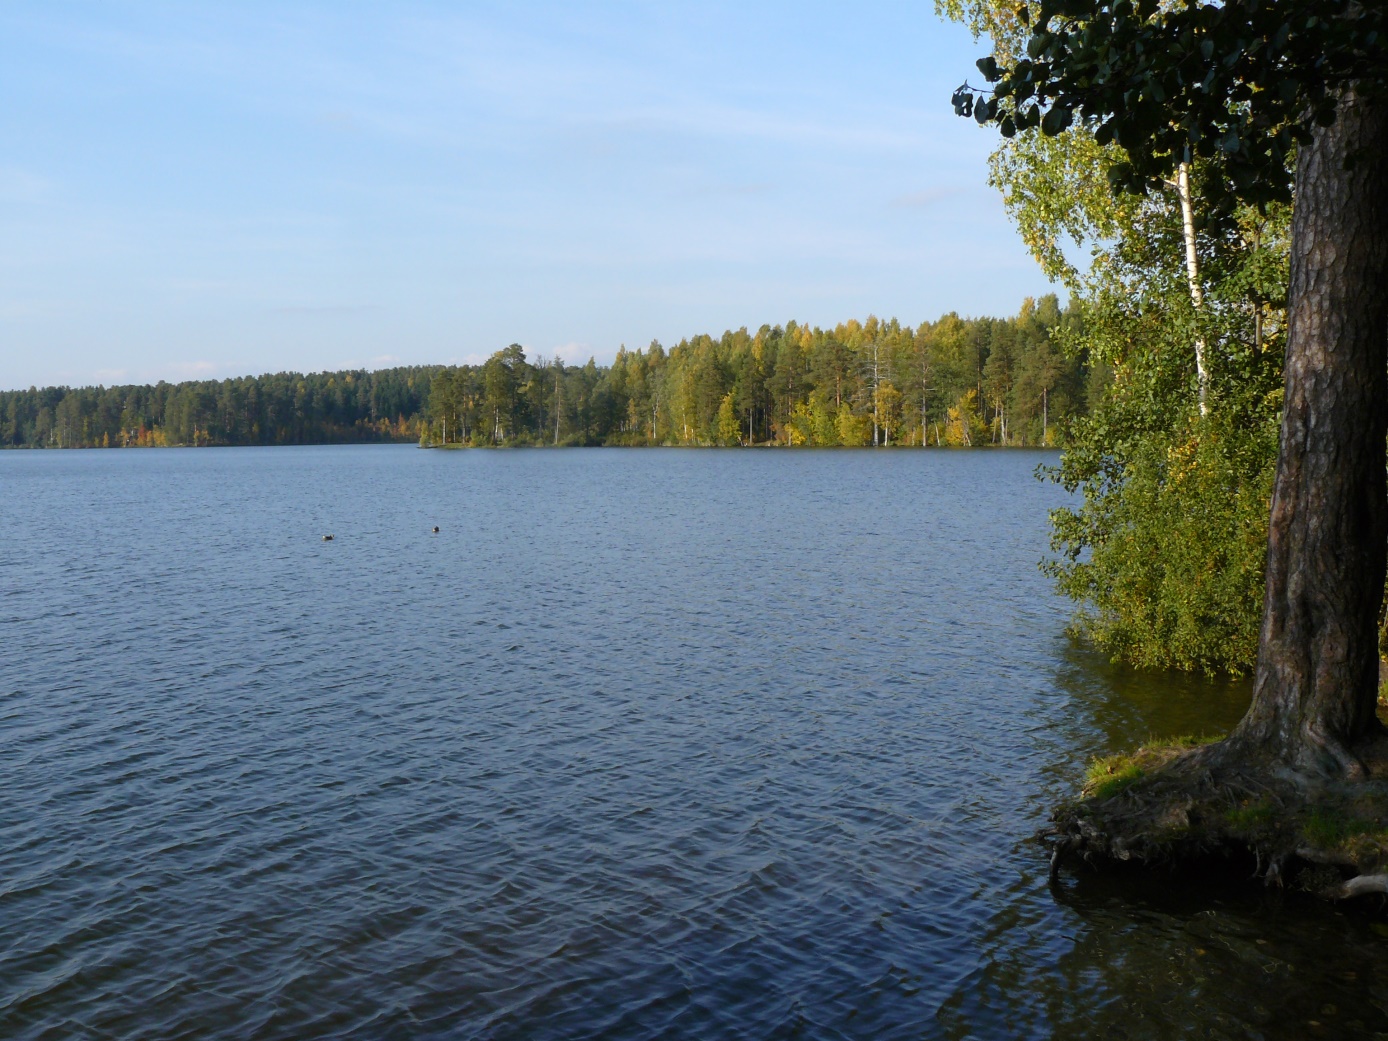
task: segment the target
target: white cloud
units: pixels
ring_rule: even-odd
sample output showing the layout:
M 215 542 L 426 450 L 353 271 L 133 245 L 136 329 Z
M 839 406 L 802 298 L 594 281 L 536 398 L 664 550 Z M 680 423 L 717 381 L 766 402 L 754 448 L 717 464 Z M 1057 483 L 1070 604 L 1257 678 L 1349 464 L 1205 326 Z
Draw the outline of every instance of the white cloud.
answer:
M 168 379 L 172 377 L 181 380 L 195 380 L 212 378 L 220 373 L 226 373 L 230 368 L 224 363 L 215 362 L 208 360 L 196 360 L 184 362 L 174 362 L 163 367 L 163 371 L 168 374 L 162 378 Z

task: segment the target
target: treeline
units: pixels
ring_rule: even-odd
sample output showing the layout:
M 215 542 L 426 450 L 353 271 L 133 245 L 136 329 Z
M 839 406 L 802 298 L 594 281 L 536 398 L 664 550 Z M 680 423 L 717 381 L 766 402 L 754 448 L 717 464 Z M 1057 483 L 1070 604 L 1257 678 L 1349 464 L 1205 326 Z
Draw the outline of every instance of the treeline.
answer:
M 0 447 L 114 447 L 360 443 L 418 440 L 422 443 L 605 445 L 1055 445 L 1100 392 L 1107 370 L 1091 368 L 1083 351 L 1062 353 L 1058 343 L 1076 336 L 1080 318 L 1051 296 L 1026 301 L 1018 315 L 1008 319 L 945 317 L 913 327 L 871 317 L 825 330 L 796 323 L 689 338 L 668 349 L 656 342 L 640 351 L 620 350 L 612 366 L 566 365 L 560 359 L 532 361 L 514 344 L 476 366 L 423 366 L 308 374 L 288 373 L 212 381 L 0 392 Z
M 62 387 L 0 392 L 0 447 L 115 447 L 361 443 L 416 440 L 435 367 L 416 367 L 307 374 L 287 373 L 213 381 L 77 388 Z
M 656 341 L 644 350 L 620 350 L 612 366 L 568 366 L 558 359 L 529 361 L 519 344 L 497 352 L 483 365 L 442 368 L 434 373 L 421 443 L 603 445 L 1036 445 L 1060 443 L 1070 421 L 1085 412 L 1105 374 L 1091 369 L 1082 353 L 1062 354 L 1056 342 L 1079 321 L 1052 296 L 1026 301 L 1017 317 L 964 319 L 952 313 L 914 328 L 872 317 L 824 329 L 791 323 L 683 340 L 668 350 Z

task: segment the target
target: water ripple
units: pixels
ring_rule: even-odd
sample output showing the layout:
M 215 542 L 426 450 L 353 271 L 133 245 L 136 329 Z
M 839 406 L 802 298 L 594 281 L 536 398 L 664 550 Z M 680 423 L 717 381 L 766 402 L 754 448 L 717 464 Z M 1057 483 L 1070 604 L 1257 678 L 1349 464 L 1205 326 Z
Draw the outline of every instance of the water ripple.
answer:
M 1035 570 L 1058 489 L 1032 481 L 1028 453 L 431 452 L 392 448 L 0 453 L 0 618 L 10 653 L 0 660 L 0 1035 L 9 1038 L 829 1038 L 1369 1036 L 1388 1027 L 1384 942 L 1369 924 L 1272 896 L 1082 879 L 1051 893 L 1031 834 L 1087 756 L 1148 735 L 1228 725 L 1246 690 L 1125 674 L 1068 644 L 1064 611 Z

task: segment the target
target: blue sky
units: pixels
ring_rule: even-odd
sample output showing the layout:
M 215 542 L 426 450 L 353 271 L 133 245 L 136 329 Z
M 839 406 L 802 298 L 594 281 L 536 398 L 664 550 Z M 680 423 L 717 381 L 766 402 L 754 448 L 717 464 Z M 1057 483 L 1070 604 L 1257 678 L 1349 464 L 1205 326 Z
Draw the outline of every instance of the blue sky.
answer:
M 681 3 L 80 3 L 47 0 L 0 5 L 0 387 L 172 380 L 276 371 L 479 360 L 514 340 L 534 356 L 609 360 L 618 347 L 794 318 L 823 326 L 872 313 L 914 323 L 946 312 L 1012 314 L 1024 296 L 1049 291 L 984 180 L 993 134 L 953 115 L 948 97 L 983 51 L 964 31 L 936 20 L 931 4 Z

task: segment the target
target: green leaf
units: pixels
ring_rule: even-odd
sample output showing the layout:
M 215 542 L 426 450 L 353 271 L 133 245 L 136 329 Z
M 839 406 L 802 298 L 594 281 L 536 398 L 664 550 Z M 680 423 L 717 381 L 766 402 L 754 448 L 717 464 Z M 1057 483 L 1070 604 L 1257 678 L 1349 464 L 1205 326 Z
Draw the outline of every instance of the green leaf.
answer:
M 1057 104 L 1051 107 L 1045 114 L 1042 120 L 1042 132 L 1048 136 L 1053 137 L 1064 131 L 1071 124 L 1072 114 L 1069 108 Z

